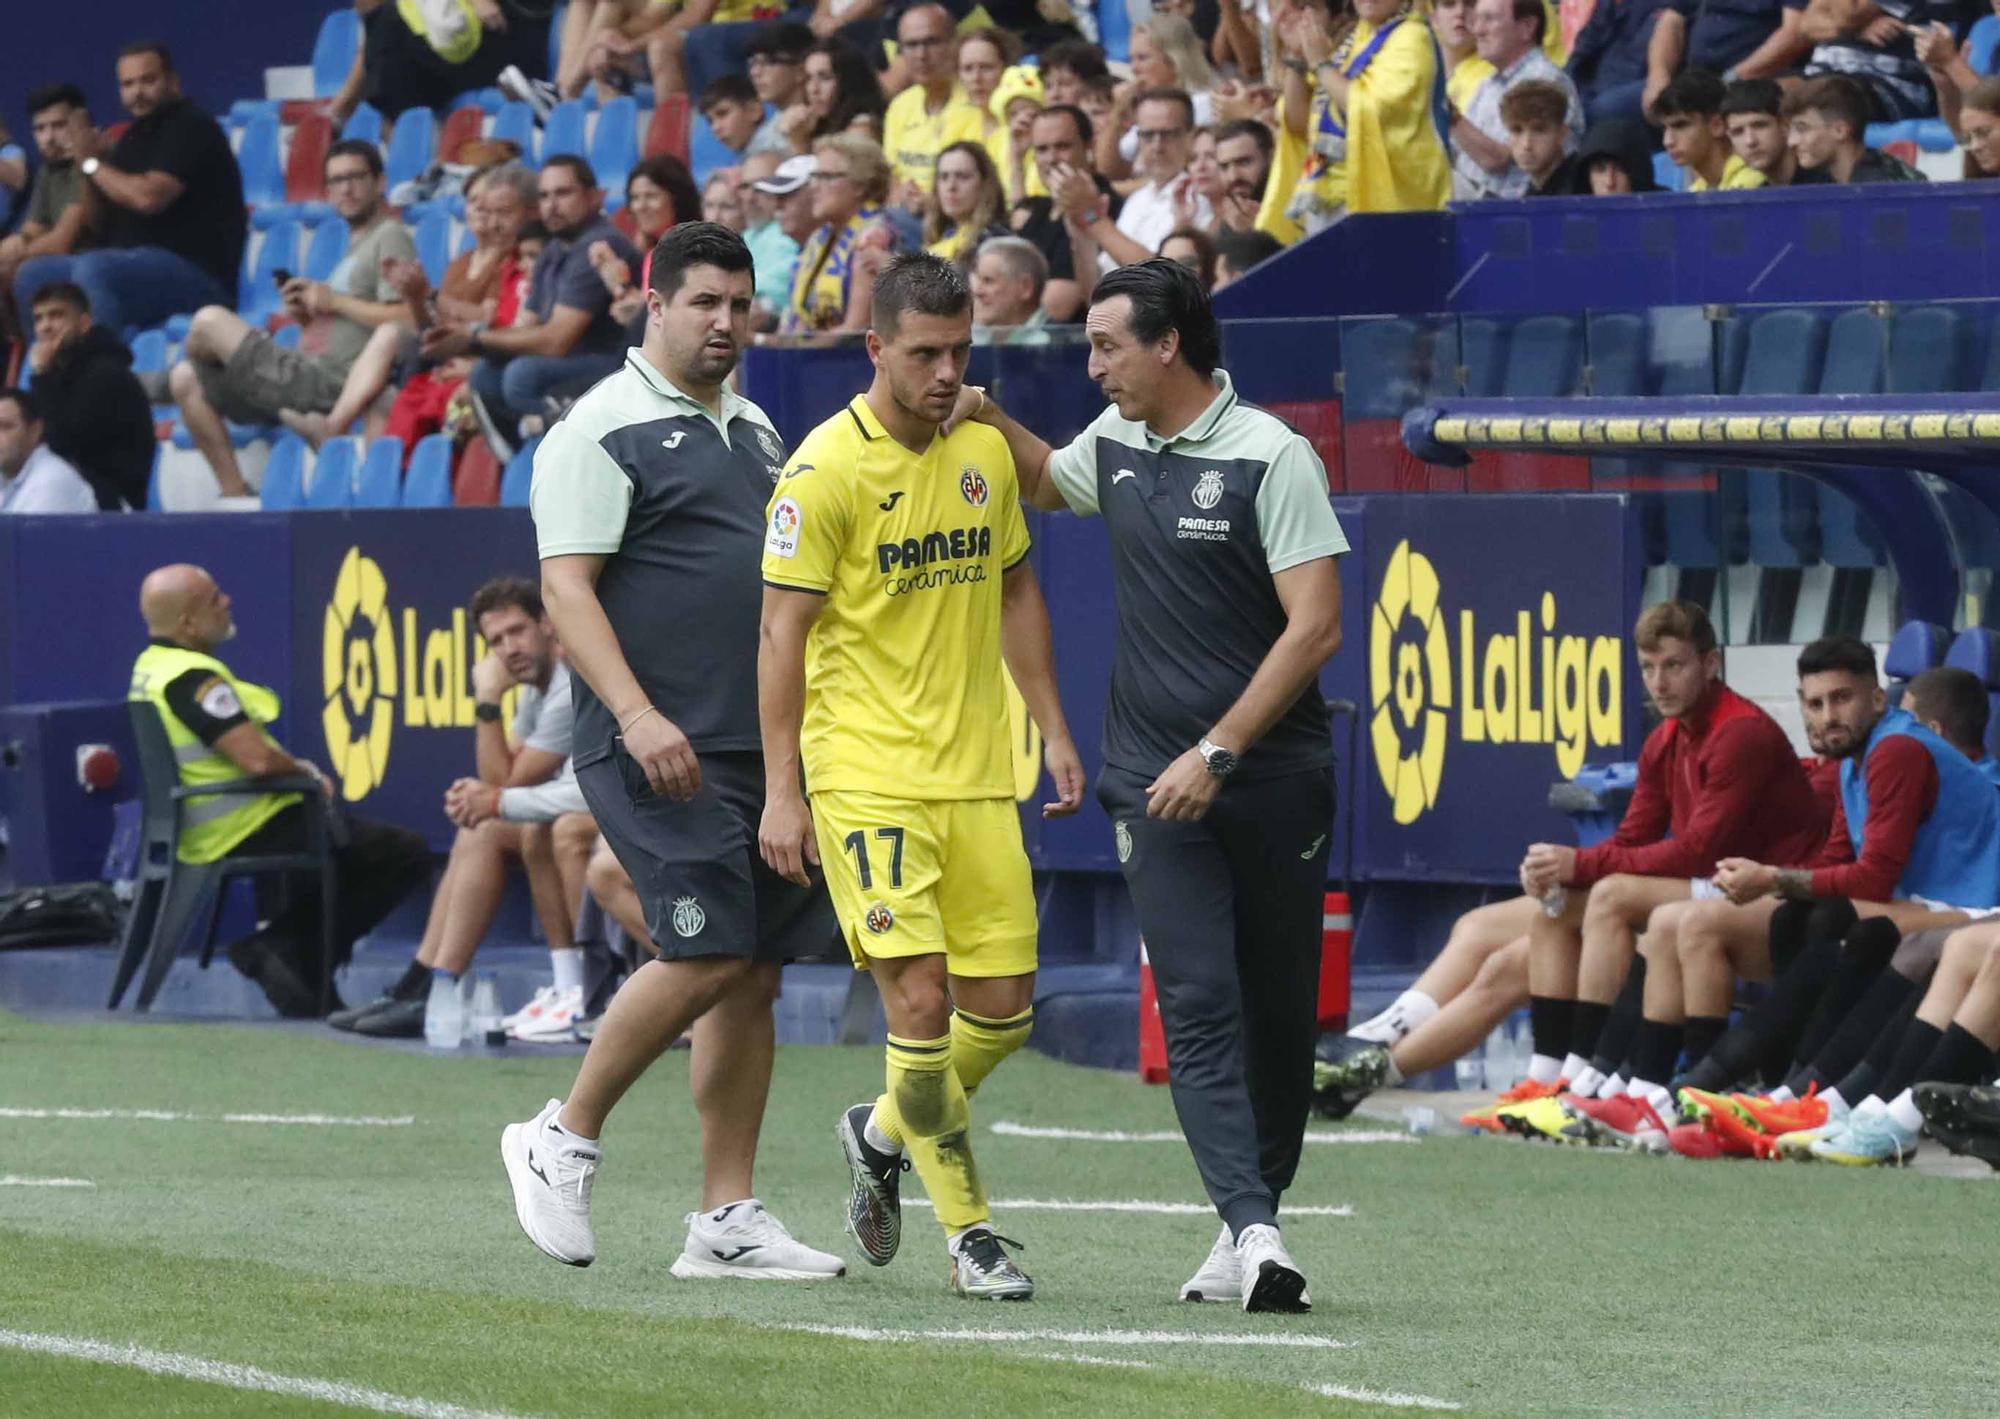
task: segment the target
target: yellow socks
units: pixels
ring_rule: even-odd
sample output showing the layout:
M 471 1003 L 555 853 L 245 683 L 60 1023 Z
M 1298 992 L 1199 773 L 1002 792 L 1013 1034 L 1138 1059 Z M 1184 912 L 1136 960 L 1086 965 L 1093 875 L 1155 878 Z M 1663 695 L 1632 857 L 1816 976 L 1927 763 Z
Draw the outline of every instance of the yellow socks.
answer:
M 931 1200 L 939 1222 L 950 1235 L 988 1220 L 990 1214 L 969 1147 L 969 1113 L 965 1089 L 954 1066 L 954 1036 L 911 1041 L 891 1034 L 887 1046 L 887 1091 L 875 1104 L 873 1124 L 890 1137 L 902 1140 Z
M 955 1073 L 969 1099 L 997 1065 L 1026 1042 L 1033 1026 L 1033 1011 L 1031 1007 L 1015 1016 L 998 1020 L 982 1017 L 960 1009 L 954 1011 L 950 1024 L 951 1056 Z

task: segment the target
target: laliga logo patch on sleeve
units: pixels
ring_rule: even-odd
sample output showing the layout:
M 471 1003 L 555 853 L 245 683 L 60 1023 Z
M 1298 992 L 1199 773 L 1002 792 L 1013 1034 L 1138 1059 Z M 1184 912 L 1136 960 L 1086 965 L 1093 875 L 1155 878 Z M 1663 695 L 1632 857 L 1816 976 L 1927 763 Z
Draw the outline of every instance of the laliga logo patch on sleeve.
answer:
M 780 498 L 772 510 L 765 549 L 769 555 L 789 559 L 796 557 L 799 546 L 799 531 L 802 524 L 802 514 L 798 504 L 792 498 Z

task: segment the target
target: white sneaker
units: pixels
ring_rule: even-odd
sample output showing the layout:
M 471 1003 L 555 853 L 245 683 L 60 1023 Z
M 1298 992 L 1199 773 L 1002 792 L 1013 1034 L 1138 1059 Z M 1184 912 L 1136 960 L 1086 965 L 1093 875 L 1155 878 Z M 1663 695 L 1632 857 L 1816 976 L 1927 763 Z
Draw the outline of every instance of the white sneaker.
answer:
M 837 1257 L 801 1244 L 754 1198 L 705 1213 L 687 1214 L 688 1231 L 682 1254 L 670 1265 L 673 1276 L 684 1278 L 738 1278 L 754 1280 L 808 1281 L 845 1275 L 844 1263 Z
M 501 1150 L 522 1230 L 542 1252 L 570 1266 L 588 1267 L 595 1258 L 595 1247 L 589 1212 L 592 1183 L 601 1158 L 601 1146 L 552 1129 L 561 1102 L 552 1098 L 539 1114 L 527 1122 L 507 1125 L 502 1134 Z
M 1212 1249 L 1197 1271 L 1179 1291 L 1179 1300 L 1187 1302 L 1225 1302 L 1239 1300 L 1242 1286 L 1242 1262 L 1228 1226 L 1224 1224 Z
M 494 84 L 508 97 L 528 104 L 534 111 L 537 124 L 545 123 L 559 98 L 559 94 L 554 85 L 545 80 L 529 78 L 518 66 L 509 64 L 498 75 Z
M 503 1017 L 502 1028 L 511 1034 L 518 1026 L 537 1018 L 554 1003 L 560 993 L 557 987 L 552 983 L 539 988 L 522 1008 Z
M 1241 1271 L 1240 1290 L 1243 1310 L 1247 1312 L 1303 1313 L 1311 1310 L 1311 1304 L 1303 1273 L 1284 1248 L 1277 1228 L 1268 1224 L 1257 1224 L 1245 1229 L 1236 1246 Z
M 520 1012 L 519 1018 L 507 1031 L 510 1038 L 528 1042 L 568 1041 L 574 1039 L 574 1024 L 583 1014 L 583 993 L 580 987 L 563 990 L 550 986 Z

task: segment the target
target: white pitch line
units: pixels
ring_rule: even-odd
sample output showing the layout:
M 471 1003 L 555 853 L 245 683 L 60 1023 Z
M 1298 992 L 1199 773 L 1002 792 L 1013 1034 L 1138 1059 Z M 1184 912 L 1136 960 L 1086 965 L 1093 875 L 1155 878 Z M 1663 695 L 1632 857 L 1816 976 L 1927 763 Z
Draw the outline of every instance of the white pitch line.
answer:
M 88 1179 L 57 1177 L 40 1178 L 6 1174 L 0 1176 L 0 1187 L 33 1187 L 90 1189 L 97 1185 Z
M 1014 1211 L 1141 1213 L 1163 1215 L 1213 1215 L 1214 1209 L 1210 1203 L 1115 1200 L 994 1199 L 989 1204 L 992 1208 Z M 1282 1209 L 1285 1218 L 1304 1216 L 1353 1217 L 1354 1213 L 1349 1205 L 1333 1206 L 1287 1206 Z M 910 1197 L 904 1199 L 904 1206 L 931 1207 L 930 1199 Z
M 1462 1410 L 1464 1406 L 1458 1402 L 1431 1396 L 1379 1391 L 1367 1387 L 1342 1385 L 1327 1383 L 1317 1383 L 1303 1386 L 1308 1392 L 1326 1397 L 1397 1408 L 1414 1408 L 1425 1407 L 1449 1411 Z
M 418 1419 L 521 1419 L 506 1412 L 483 1410 L 417 1397 L 402 1396 L 340 1381 L 285 1376 L 254 1367 L 130 1345 L 0 1328 L 0 1348 L 96 1362 L 241 1390 L 296 1397 Z
M 209 1115 L 163 1110 L 0 1107 L 0 1119 L 169 1122 L 184 1123 L 213 1123 L 331 1127 L 405 1127 L 414 1125 L 414 1116 L 344 1116 L 312 1113 L 302 1114 L 231 1113 Z
M 1037 1139 L 1118 1143 L 1184 1142 L 1184 1134 L 1176 1130 L 1133 1132 L 1114 1130 L 1094 1130 L 1028 1125 L 1002 1120 L 991 1125 L 990 1131 L 996 1135 Z M 1310 1131 L 1303 1136 L 1306 1144 L 1362 1144 L 1413 1143 L 1418 1141 L 1414 1135 L 1398 1130 Z
M 868 1341 L 966 1342 L 1008 1344 L 1032 1342 L 1101 1346 L 1192 1346 L 1261 1347 L 1308 1349 L 1346 1349 L 1350 1343 L 1328 1337 L 1290 1333 L 1150 1331 L 1131 1330 L 963 1329 L 910 1330 L 806 1323 L 792 1323 L 773 1327 L 784 1330 Z

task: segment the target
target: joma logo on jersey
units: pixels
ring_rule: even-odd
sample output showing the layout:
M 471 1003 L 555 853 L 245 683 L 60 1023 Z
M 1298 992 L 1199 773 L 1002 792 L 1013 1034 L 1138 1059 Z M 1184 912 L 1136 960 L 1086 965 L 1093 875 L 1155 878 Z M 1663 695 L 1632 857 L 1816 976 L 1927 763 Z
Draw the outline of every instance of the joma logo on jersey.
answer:
M 984 557 L 991 555 L 991 528 L 973 527 L 931 532 L 921 539 L 913 538 L 878 545 L 878 570 L 884 575 L 896 569 L 913 570 L 942 562 Z

